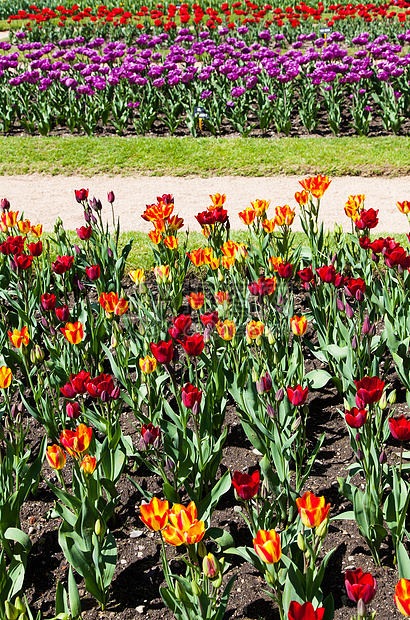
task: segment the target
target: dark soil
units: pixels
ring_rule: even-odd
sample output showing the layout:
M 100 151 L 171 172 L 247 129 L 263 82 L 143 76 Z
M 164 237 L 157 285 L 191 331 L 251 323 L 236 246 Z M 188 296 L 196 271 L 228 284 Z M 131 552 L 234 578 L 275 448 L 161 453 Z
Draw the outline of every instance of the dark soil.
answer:
M 85 620 L 107 619 L 130 620 L 140 616 L 152 620 L 167 619 L 173 617 L 160 599 L 159 590 L 163 577 L 160 559 L 160 543 L 158 535 L 148 530 L 139 518 L 139 507 L 143 498 L 129 479 L 161 498 L 162 494 L 161 480 L 152 475 L 144 465 L 136 469 L 132 461 L 118 485 L 121 497 L 112 529 L 118 548 L 117 566 L 110 590 L 110 600 L 107 611 L 101 613 L 95 600 L 86 593 L 83 583 L 78 580 Z M 325 595 L 332 592 L 335 600 L 335 620 L 349 620 L 355 612 L 354 604 L 347 599 L 344 584 L 345 570 L 361 567 L 363 571 L 370 571 L 377 579 L 378 591 L 371 607 L 377 609 L 377 618 L 385 620 L 402 618 L 393 601 L 394 588 L 399 579 L 397 568 L 392 565 L 393 552 L 388 538 L 381 544 L 382 567 L 376 567 L 364 540 L 360 536 L 355 522 L 341 521 L 331 523 L 322 551 L 336 550 L 328 566 L 323 584 Z M 355 460 L 345 423 L 339 411 L 343 409 L 343 403 L 335 388 L 326 387 L 320 391 L 312 391 L 309 395 L 308 440 L 313 448 L 318 437 L 325 431 L 325 440 L 306 487 L 316 495 L 323 495 L 331 505 L 331 518 L 352 507 L 338 492 L 337 476 L 346 476 L 346 467 Z M 55 587 L 58 579 L 67 585 L 68 565 L 58 543 L 59 521 L 47 517 L 54 503 L 53 495 L 43 479 L 37 493 L 24 504 L 21 515 L 22 527 L 31 537 L 33 548 L 29 557 L 24 588 L 29 602 L 35 608 L 40 608 L 46 617 L 54 616 Z M 237 574 L 228 607 L 226 618 L 257 619 L 278 619 L 274 604 L 267 594 L 265 580 L 252 566 L 232 557 L 232 565 L 226 579 L 232 574 Z M 258 465 L 259 456 L 248 441 L 232 404 L 228 408 L 226 423 L 229 430 L 220 472 L 252 470 Z M 251 535 L 244 521 L 235 509 L 237 505 L 232 489 L 222 499 L 212 518 L 212 527 L 220 526 L 231 533 L 237 545 L 252 545 Z M 134 445 L 138 446 L 140 425 L 133 415 L 125 410 L 122 419 L 123 432 L 132 436 Z M 405 394 L 393 372 L 386 378 L 397 390 L 398 401 L 397 412 L 408 412 Z M 28 440 L 32 446 L 37 446 L 44 430 L 34 421 L 30 421 Z M 168 547 L 168 557 L 175 572 L 183 565 L 178 560 L 179 549 Z M 398 444 L 386 446 L 389 462 L 397 462 Z M 56 481 L 55 473 L 45 465 L 42 475 Z M 315 334 L 311 328 L 307 336 L 313 339 Z M 296 301 L 297 308 L 301 300 L 298 294 Z

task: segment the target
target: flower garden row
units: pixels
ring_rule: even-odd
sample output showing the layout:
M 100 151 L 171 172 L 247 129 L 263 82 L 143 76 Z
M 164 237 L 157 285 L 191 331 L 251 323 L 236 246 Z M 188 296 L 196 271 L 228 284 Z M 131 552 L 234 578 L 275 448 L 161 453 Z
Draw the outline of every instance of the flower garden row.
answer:
M 403 45 L 392 43 L 382 34 L 371 42 L 369 32 L 352 39 L 357 49 L 351 56 L 343 46 L 344 36 L 334 31 L 328 38 L 328 44 L 314 33 L 299 36 L 289 50 L 281 52 L 282 35 L 272 36 L 268 30 L 259 33 L 257 42 L 246 44 L 247 27 L 243 26 L 235 36 L 227 36 L 217 43 L 204 32 L 197 41 L 188 29 L 182 29 L 166 54 L 162 49 L 169 39 L 166 33 L 156 36 L 140 35 L 131 48 L 121 41 L 106 42 L 100 37 L 85 43 L 82 37 L 52 43 L 24 42 L 24 33 L 17 33 L 18 51 L 12 51 L 9 43 L 1 43 L 0 70 L 0 120 L 3 132 L 9 132 L 17 123 L 30 133 L 38 131 L 44 136 L 57 126 L 67 127 L 71 132 L 83 130 L 92 135 L 100 125 L 113 127 L 119 135 L 131 125 L 139 135 L 148 132 L 158 118 L 173 135 L 182 122 L 194 136 L 198 134 L 198 118 L 202 117 L 205 128 L 215 135 L 221 133 L 225 123 L 245 137 L 256 127 L 266 132 L 271 129 L 289 134 L 298 117 L 308 132 L 314 132 L 318 126 L 321 103 L 325 107 L 328 126 L 337 135 L 347 114 L 356 133 L 367 135 L 373 115 L 381 118 L 385 130 L 397 133 L 410 113 L 409 54 L 403 54 Z M 410 30 L 400 35 L 401 44 L 406 44 L 410 38 Z
M 309 247 L 296 246 L 292 229 L 296 209 L 284 204 L 268 216 L 269 200 L 256 200 L 239 215 L 248 228 L 247 244 L 232 242 L 224 195 L 211 195 L 212 205 L 196 216 L 203 230 L 205 246 L 188 253 L 179 232 L 185 223 L 175 212 L 172 195 L 163 195 L 141 215 L 154 226 L 149 235 L 153 250 L 155 286 L 148 286 L 148 278 L 141 268 L 128 274 L 136 287 L 126 296 L 121 286 L 131 242 L 118 254 L 119 222 L 115 220 L 113 192 L 107 195 L 112 210 L 113 232 L 103 225 L 100 200 L 89 198 L 86 188 L 74 192 L 79 206 L 84 209 L 85 225 L 77 229 L 77 244 L 71 244 L 60 221 L 51 240 L 59 255 L 50 262 L 50 240 L 42 241 L 42 227 L 18 216 L 5 198 L 1 204 L 1 365 L 0 369 L 2 465 L 0 481 L 0 563 L 3 581 L 0 593 L 0 614 L 10 620 L 34 617 L 21 595 L 32 541 L 20 528 L 20 511 L 32 488 L 36 487 L 44 463 L 55 472 L 55 478 L 43 477 L 56 501 L 52 516 L 60 519 L 58 542 L 69 566 L 67 589 L 59 582 L 56 592 L 56 617 L 65 619 L 81 617 L 81 601 L 76 576 L 83 577 L 86 590 L 106 609 L 117 558 L 116 541 L 110 528 L 120 498 L 117 486 L 129 459 L 145 465 L 161 482 L 161 498 L 139 488 L 141 521 L 159 537 L 164 582 L 159 594 L 177 618 L 223 618 L 235 576 L 229 566 L 231 556 L 239 556 L 263 575 L 283 620 L 318 620 L 334 618 L 332 594 L 324 598 L 321 585 L 333 550 L 321 555 L 331 519 L 352 519 L 378 565 L 381 544 L 388 536 L 398 571 L 394 601 L 401 614 L 410 617 L 410 564 L 406 516 L 410 498 L 409 459 L 410 420 L 395 413 L 396 394 L 385 379 L 392 361 L 402 384 L 410 394 L 409 331 L 410 253 L 391 238 L 369 239 L 378 222 L 378 210 L 366 209 L 364 195 L 349 196 L 345 210 L 352 223 L 352 233 L 325 234 L 319 220 L 320 203 L 331 181 L 321 176 L 303 180 L 295 198 Z M 337 515 L 324 496 L 315 497 L 309 490 L 312 469 L 324 440 L 324 432 L 314 446 L 307 430 L 309 417 L 308 396 L 331 382 L 336 385 L 353 455 L 347 478 L 339 477 L 339 491 L 351 502 L 352 510 Z M 228 430 L 225 421 L 228 394 L 233 398 L 244 431 L 261 458 L 253 474 L 219 471 Z M 252 543 L 238 548 L 228 530 L 212 525 L 214 511 L 232 486 Z M 375 616 L 369 607 L 377 588 L 375 578 L 358 567 L 345 573 L 347 595 L 357 603 L 357 620 Z M 141 434 L 138 446 L 121 429 L 123 407 L 132 412 Z M 26 444 L 31 416 L 35 418 L 43 435 L 34 454 Z M 186 572 L 173 572 L 170 548 L 183 547 Z M 187 272 L 194 268 L 199 286 L 184 297 Z M 305 314 L 295 314 L 296 291 L 304 292 Z M 315 357 L 318 367 L 306 373 L 306 353 Z M 410 215 L 410 202 L 396 203 L 402 213 Z

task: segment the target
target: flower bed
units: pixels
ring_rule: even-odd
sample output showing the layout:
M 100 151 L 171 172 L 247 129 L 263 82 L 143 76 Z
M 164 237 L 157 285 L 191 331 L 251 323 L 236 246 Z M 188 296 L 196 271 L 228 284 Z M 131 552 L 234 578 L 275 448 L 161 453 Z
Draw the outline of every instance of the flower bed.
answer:
M 0 388 L 2 396 L 1 561 L 5 582 L 0 597 L 0 612 L 10 618 L 19 618 L 28 604 L 35 608 L 41 586 L 55 594 L 55 615 L 94 618 L 99 605 L 108 618 L 111 604 L 120 605 L 123 619 L 136 612 L 159 618 L 153 607 L 158 585 L 163 604 L 178 618 L 204 616 L 222 619 L 233 587 L 232 600 L 258 613 L 272 613 L 268 597 L 255 603 L 264 587 L 282 618 L 348 618 L 352 610 L 344 607 L 340 586 L 345 578 L 347 595 L 357 606 L 358 617 L 369 617 L 380 602 L 389 617 L 400 617 L 389 591 L 396 587 L 395 605 L 401 613 L 407 614 L 410 571 L 407 524 L 410 423 L 405 417 L 404 390 L 410 390 L 410 368 L 407 356 L 410 260 L 407 250 L 390 238 L 369 239 L 378 222 L 378 211 L 365 208 L 365 196 L 348 196 L 345 211 L 352 223 L 352 233 L 325 234 L 319 218 L 320 204 L 331 181 L 321 176 L 303 180 L 295 198 L 308 246 L 296 246 L 291 229 L 297 209 L 280 205 L 268 216 L 270 202 L 259 198 L 239 214 L 249 231 L 246 245 L 232 242 L 225 195 L 211 195 L 211 205 L 196 216 L 204 232 L 204 246 L 185 254 L 182 219 L 177 216 L 171 194 L 163 195 L 141 215 L 154 226 L 149 235 L 156 265 L 150 278 L 141 268 L 130 272 L 127 286 L 124 271 L 132 240 L 119 255 L 114 193 L 107 194 L 112 213 L 112 233 L 101 222 L 102 203 L 85 189 L 75 190 L 78 207 L 84 210 L 85 225 L 77 229 L 78 244 L 71 244 L 61 222 L 57 222 L 51 240 L 59 256 L 50 264 L 49 241 L 41 241 L 42 231 L 2 202 L 2 350 Z M 52 568 L 60 578 L 63 565 L 67 581 L 55 583 L 51 574 L 33 574 L 32 556 L 41 558 L 52 549 Z M 135 553 L 142 585 L 128 584 L 127 571 L 135 565 Z M 409 202 L 396 203 L 403 215 L 410 214 Z M 24 590 L 31 595 L 25 603 L 16 597 Z M 334 557 L 343 561 L 343 573 Z

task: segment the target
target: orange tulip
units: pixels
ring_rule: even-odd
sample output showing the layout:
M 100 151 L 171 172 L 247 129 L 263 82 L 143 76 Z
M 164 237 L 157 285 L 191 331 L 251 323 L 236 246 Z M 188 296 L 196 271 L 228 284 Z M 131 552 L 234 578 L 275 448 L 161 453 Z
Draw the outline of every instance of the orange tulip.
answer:
M 161 242 L 162 236 L 161 232 L 156 230 L 154 230 L 147 234 L 152 242 L 153 243 L 156 245 L 157 245 Z
M 167 500 L 163 501 L 159 500 L 157 497 L 153 497 L 149 503 L 140 505 L 140 517 L 143 522 L 150 530 L 155 531 L 163 530 L 167 524 L 169 515 L 169 504 Z
M 36 237 L 40 237 L 42 235 L 43 231 L 43 225 L 39 224 L 38 225 L 32 226 L 31 229 L 32 234 Z
M 154 222 L 155 231 L 153 231 L 153 234 L 166 232 L 165 231 L 165 220 L 161 219 L 159 219 Z
M 51 468 L 56 470 L 60 470 L 65 467 L 66 461 L 66 457 L 63 451 L 58 445 L 54 444 L 54 445 L 48 447 L 46 454 L 47 460 Z
M 135 284 L 137 282 L 141 283 L 145 282 L 145 273 L 144 269 L 137 269 L 130 272 L 129 271 L 129 276 Z
M 199 293 L 192 292 L 188 297 L 187 295 L 187 300 L 189 304 L 193 309 L 198 310 L 202 308 L 204 304 L 205 298 L 204 294 L 201 292 L 197 292 Z
M 331 181 L 330 182 L 327 176 L 318 175 L 318 176 L 309 178 L 299 182 L 304 189 L 310 193 L 316 198 L 321 198 L 330 185 Z
M 307 204 L 309 199 L 309 193 L 305 190 L 300 191 L 302 192 L 296 192 L 294 196 L 297 203 L 301 206 L 303 206 Z
M 139 366 L 141 370 L 144 374 L 149 374 L 155 371 L 157 365 L 157 361 L 155 357 L 151 357 L 147 354 L 145 358 L 140 358 L 139 361 Z
M 277 226 L 281 226 L 285 225 L 289 226 L 293 223 L 295 216 L 295 210 L 292 210 L 287 204 L 283 206 L 277 206 L 275 209 L 275 223 Z
M 78 321 L 74 323 L 67 322 L 64 328 L 60 328 L 61 331 L 70 344 L 79 344 L 83 340 L 84 336 L 83 326 L 81 322 Z
M 401 202 L 396 202 L 397 208 L 404 214 L 408 215 L 410 212 L 410 202 L 408 201 L 405 201 Z
M 30 232 L 31 228 L 31 224 L 29 220 L 27 218 L 26 220 L 22 220 L 18 221 L 18 228 L 21 233 L 26 234 Z
M 184 220 L 176 215 L 170 217 L 167 222 L 169 230 L 173 232 L 178 230 L 182 228 L 184 224 Z
M 230 301 L 229 292 L 227 291 L 220 291 L 214 294 L 214 298 L 217 304 L 222 306 L 225 302 L 227 305 Z
M 235 257 L 236 252 L 238 248 L 239 247 L 237 243 L 231 240 L 224 242 L 222 246 L 221 245 L 221 250 L 225 257 L 231 258 Z
M 410 580 L 403 578 L 401 578 L 395 588 L 394 601 L 399 611 L 406 617 L 410 617 Z
M 228 270 L 234 265 L 235 261 L 235 257 L 231 257 L 223 256 L 221 260 L 223 268 L 227 270 Z
M 200 248 L 196 250 L 191 252 L 192 253 L 187 253 L 187 255 L 193 264 L 194 266 L 199 267 L 203 265 L 205 261 L 204 251 L 203 248 Z
M 258 217 L 262 217 L 269 207 L 271 200 L 257 199 L 255 201 L 251 202 L 252 207 L 255 212 L 257 218 Z
M 81 423 L 77 426 L 76 431 L 65 429 L 62 432 L 60 436 L 60 441 L 70 455 L 78 458 L 80 454 L 86 451 L 90 444 L 92 436 L 92 427 L 88 428 L 86 425 Z
M 226 318 L 224 322 L 220 321 L 216 324 L 217 331 L 223 340 L 227 341 L 231 341 L 234 337 L 236 333 L 236 329 L 235 325 L 233 321 Z
M 11 369 L 5 366 L 1 366 L 0 369 L 0 387 L 1 389 L 5 389 L 9 387 L 11 383 L 12 379 L 12 373 Z
M 10 228 L 16 226 L 17 221 L 17 217 L 19 212 L 10 211 L 6 211 L 1 214 L 1 221 L 4 225 L 5 227 Z
M 280 257 L 272 257 L 268 259 L 271 263 L 274 271 L 278 271 L 278 269 L 279 265 L 283 263 L 283 259 Z
M 171 250 L 174 250 L 178 248 L 178 240 L 176 237 L 172 236 L 169 236 L 164 239 L 164 243 L 167 248 Z
M 258 531 L 257 536 L 253 540 L 254 549 L 260 559 L 267 564 L 273 564 L 278 562 L 281 557 L 281 544 L 279 535 L 273 529 L 269 531 L 263 530 Z
M 253 208 L 249 207 L 243 211 L 238 213 L 239 218 L 240 218 L 245 225 L 250 226 L 253 222 L 256 216 L 256 212 Z
M 161 219 L 166 220 L 170 217 L 173 211 L 174 207 L 172 203 L 168 204 L 161 202 L 158 204 L 148 205 L 145 211 L 141 216 L 144 220 L 153 222 Z
M 254 340 L 263 335 L 264 329 L 264 324 L 260 321 L 251 320 L 247 325 L 246 330 L 247 337 L 251 340 Z
M 205 264 L 213 270 L 215 270 L 219 268 L 220 263 L 220 259 L 216 257 L 214 257 L 212 251 L 211 252 L 207 254 L 206 253 L 204 258 L 205 260 Z
M 20 348 L 22 345 L 27 346 L 29 342 L 29 335 L 27 326 L 24 326 L 20 331 L 15 328 L 13 332 L 9 331 L 8 332 L 9 337 L 12 343 L 15 347 Z
M 210 206 L 210 210 L 214 210 L 215 208 L 222 207 L 226 200 L 226 195 L 224 194 L 217 193 L 213 195 L 209 195 L 213 204 L 211 208 Z
M 307 327 L 307 320 L 305 316 L 298 317 L 297 314 L 290 319 L 290 323 L 292 331 L 296 336 L 301 336 L 305 334 Z
M 122 316 L 127 310 L 129 305 L 127 301 L 123 298 L 119 299 L 117 294 L 113 292 L 108 293 L 101 293 L 98 301 L 108 315 L 113 313 L 117 316 Z
M 314 494 L 309 491 L 307 491 L 302 498 L 297 498 L 296 503 L 298 507 L 299 514 L 304 525 L 309 528 L 317 527 L 327 518 L 330 508 L 330 502 L 325 506 L 325 499 L 323 496 L 319 497 L 314 496 Z
M 89 455 L 86 455 L 83 459 L 80 465 L 81 470 L 82 469 L 83 473 L 88 475 L 92 475 L 95 470 L 96 466 L 96 457 L 93 457 Z
M 166 542 L 174 546 L 178 546 L 182 544 L 188 545 L 198 543 L 203 538 L 205 531 L 205 526 L 203 521 L 197 519 L 197 510 L 194 502 L 192 500 L 186 508 L 180 504 L 174 504 L 168 515 L 169 522 L 167 526 L 163 531 L 163 536 Z
M 272 218 L 271 220 L 266 219 L 262 221 L 262 226 L 265 232 L 269 233 L 273 233 L 276 225 L 276 218 Z

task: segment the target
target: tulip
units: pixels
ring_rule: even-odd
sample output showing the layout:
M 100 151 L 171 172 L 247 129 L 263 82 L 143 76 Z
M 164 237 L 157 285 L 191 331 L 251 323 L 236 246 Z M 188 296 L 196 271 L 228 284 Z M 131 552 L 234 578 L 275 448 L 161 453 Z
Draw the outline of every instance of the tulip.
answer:
M 85 475 L 92 475 L 95 470 L 96 466 L 96 457 L 93 457 L 89 455 L 86 455 L 83 459 L 80 465 L 80 467 Z
M 302 181 L 298 181 L 304 190 L 312 194 L 316 198 L 321 198 L 325 192 L 329 187 L 331 182 L 327 176 L 318 175 L 318 176 L 305 179 Z
M 253 540 L 254 549 L 259 558 L 266 564 L 275 564 L 281 559 L 281 547 L 280 536 L 273 529 L 269 531 L 263 530 L 259 530 L 256 537 Z
M 157 361 L 155 357 L 151 357 L 147 354 L 145 358 L 140 358 L 139 361 L 139 366 L 141 370 L 144 374 L 149 374 L 155 371 L 157 365 Z
M 15 328 L 13 332 L 9 331 L 8 332 L 9 337 L 13 345 L 18 348 L 21 348 L 22 345 L 27 346 L 29 342 L 29 338 L 28 329 L 25 325 L 20 331 Z
M 318 268 L 315 270 L 319 276 L 323 283 L 334 283 L 336 278 L 336 273 L 335 269 L 333 265 L 328 265 L 330 266 L 325 266 Z
M 9 211 L 7 212 L 3 212 L 1 215 L 1 220 L 5 227 L 7 228 L 11 228 L 17 225 L 17 217 L 19 212 Z
M 88 198 L 89 190 L 90 189 L 85 189 L 83 188 L 79 190 L 74 190 L 75 192 L 75 197 L 78 203 L 80 203 L 84 201 Z
M 297 203 L 301 206 L 303 206 L 307 204 L 309 199 L 309 195 L 308 191 L 304 190 L 300 191 L 302 192 L 297 192 L 293 195 Z
M 20 255 L 16 255 L 15 257 L 15 261 L 19 269 L 24 270 L 26 270 L 30 268 L 32 264 L 33 260 L 33 256 L 31 255 L 22 254 Z
M 148 504 L 142 504 L 140 507 L 140 517 L 143 522 L 150 530 L 155 531 L 163 530 L 167 524 L 169 513 L 169 505 L 168 500 L 162 501 L 155 497 L 154 496 Z
M 177 317 L 174 317 L 172 320 L 175 330 L 173 330 L 174 337 L 181 335 L 187 335 L 187 334 L 191 328 L 192 320 L 190 315 L 181 314 Z
M 367 418 L 367 413 L 366 409 L 359 409 L 355 407 L 345 411 L 345 420 L 349 427 L 357 429 L 362 427 L 365 423 Z
M 261 337 L 263 335 L 264 329 L 264 324 L 260 321 L 251 320 L 247 325 L 246 328 L 246 333 L 249 340 L 254 340 Z
M 91 236 L 92 232 L 92 226 L 88 226 L 88 227 L 83 226 L 75 229 L 80 240 L 89 240 Z
M 275 209 L 275 224 L 278 226 L 291 226 L 294 220 L 295 216 L 295 210 L 290 208 L 288 204 L 283 206 L 277 206 Z
M 66 461 L 66 457 L 64 451 L 57 445 L 55 444 L 51 446 L 48 446 L 46 454 L 47 460 L 51 468 L 56 470 L 60 470 L 65 467 Z
M 299 384 L 293 388 L 290 386 L 287 387 L 287 394 L 290 401 L 292 405 L 296 406 L 300 406 L 304 404 L 306 400 L 308 392 L 308 386 L 304 390 Z
M 204 304 L 205 298 L 204 294 L 200 292 L 197 293 L 193 292 L 188 296 L 187 295 L 187 300 L 189 304 L 194 310 L 198 310 L 202 308 Z
M 290 604 L 288 614 L 288 620 L 322 620 L 324 616 L 325 611 L 325 607 L 318 607 L 315 611 L 311 602 L 306 602 L 301 604 L 293 600 Z
M 85 394 L 87 390 L 86 385 L 90 378 L 90 373 L 83 370 L 76 374 L 70 374 L 70 384 L 74 390 L 75 394 Z
M 402 442 L 410 440 L 410 420 L 408 420 L 402 415 L 398 418 L 389 418 L 389 425 L 390 431 L 393 437 L 397 440 Z
M 330 508 L 330 502 L 325 506 L 325 499 L 323 496 L 319 497 L 314 496 L 314 494 L 309 491 L 307 491 L 302 498 L 297 498 L 296 502 L 301 520 L 304 525 L 309 528 L 317 527 L 326 519 L 327 519 Z
M 132 279 L 134 283 L 138 282 L 141 283 L 145 282 L 145 273 L 144 269 L 137 269 L 133 271 L 130 271 L 128 275 Z
M 296 336 L 300 336 L 304 335 L 307 329 L 307 320 L 305 316 L 298 317 L 297 314 L 290 319 L 290 324 L 292 331 Z
M 356 398 L 356 404 L 359 408 L 365 405 L 373 404 L 379 401 L 382 395 L 385 383 L 377 377 L 366 377 L 358 381 L 354 380 L 356 387 L 357 391 Z
M 160 439 L 161 435 L 161 430 L 159 426 L 155 427 L 151 422 L 147 425 L 143 424 L 141 430 L 141 440 L 140 447 L 145 451 L 150 445 L 154 445 L 159 444 Z
M 169 514 L 169 521 L 167 527 L 163 532 L 163 536 L 166 542 L 174 546 L 179 546 L 182 544 L 191 545 L 201 541 L 205 533 L 205 526 L 204 521 L 197 519 L 197 510 L 193 501 L 186 507 L 180 504 L 174 504 Z
M 117 316 L 121 316 L 127 311 L 129 303 L 123 298 L 119 299 L 117 294 L 113 292 L 107 293 L 102 292 L 99 298 L 99 302 L 100 304 L 108 315 L 113 313 Z
M 88 277 L 91 281 L 94 281 L 100 278 L 100 266 L 98 265 L 92 265 L 87 267 L 86 268 L 86 273 Z
M 60 330 L 63 334 L 69 343 L 76 345 L 82 342 L 84 335 L 83 326 L 81 322 L 78 321 L 74 323 L 67 322 L 64 328 L 60 328 Z
M 39 224 L 31 227 L 31 231 L 34 236 L 38 238 L 42 235 L 43 231 L 43 226 Z
M 87 382 L 85 382 L 85 386 L 88 393 L 92 398 L 98 398 L 102 399 L 106 398 L 106 394 L 110 398 L 118 397 L 116 395 L 116 391 L 114 387 L 114 383 L 111 375 L 101 374 L 93 379 L 91 379 Z
M 11 383 L 12 379 L 12 373 L 11 369 L 5 366 L 1 366 L 0 369 L 0 387 L 1 389 L 5 389 L 9 387 Z
M 194 266 L 199 267 L 205 264 L 205 258 L 204 251 L 202 248 L 198 248 L 200 249 L 190 252 L 192 253 L 187 253 L 187 255 L 191 261 Z
M 41 302 L 42 308 L 46 311 L 52 311 L 56 306 L 56 296 L 53 294 L 46 294 L 48 293 L 41 295 Z
M 57 256 L 56 262 L 52 263 L 52 268 L 55 273 L 61 275 L 65 273 L 70 270 L 73 265 L 74 261 L 74 256 Z
M 267 278 L 263 277 L 258 279 L 258 281 L 253 282 L 247 287 L 252 295 L 258 296 L 271 295 L 275 291 L 276 287 L 276 278 Z
M 76 431 L 72 431 L 67 429 L 63 430 L 60 436 L 60 441 L 71 456 L 78 457 L 81 453 L 86 451 L 90 444 L 92 436 L 92 428 L 87 428 L 85 424 L 81 424 L 77 426 Z
M 220 566 L 218 561 L 216 557 L 212 553 L 208 553 L 203 559 L 202 565 L 202 569 L 204 574 L 207 578 L 212 580 L 217 578 L 220 574 Z M 202 544 L 204 543 L 199 543 Z
M 232 482 L 237 494 L 241 499 L 246 501 L 257 495 L 259 488 L 260 481 L 260 477 L 259 470 L 256 470 L 251 476 L 246 473 L 242 473 L 238 471 L 234 471 Z
M 56 315 L 59 321 L 66 322 L 67 322 L 70 317 L 70 313 L 67 305 L 65 304 L 61 307 L 56 307 L 55 310 Z
M 238 215 L 241 220 L 246 226 L 250 226 L 252 224 L 256 217 L 256 212 L 253 208 L 249 207 L 243 211 L 238 213 Z
M 167 236 L 164 240 L 164 244 L 168 249 L 173 250 L 177 249 L 178 247 L 178 240 L 176 237 L 172 236 Z
M 43 250 L 43 245 L 41 240 L 37 241 L 39 242 L 35 242 L 27 243 L 27 248 L 30 252 L 33 257 L 38 257 L 42 254 Z
M 168 341 L 169 342 L 164 341 L 160 341 L 157 343 L 150 343 L 151 351 L 158 363 L 163 364 L 169 364 L 173 357 L 173 344 L 172 340 Z
M 410 617 L 410 580 L 403 578 L 401 578 L 395 588 L 394 601 L 399 611 L 406 617 Z
M 186 383 L 181 389 L 182 397 L 182 401 L 186 408 L 192 409 L 196 403 L 200 404 L 202 399 L 202 391 L 198 390 L 198 388 L 193 386 L 189 383 Z
M 292 276 L 293 266 L 294 265 L 287 262 L 285 263 L 282 262 L 278 264 L 278 275 L 283 279 L 289 280 Z
M 360 599 L 366 604 L 372 601 L 376 593 L 377 585 L 375 578 L 369 573 L 363 573 L 362 569 L 359 568 L 353 571 L 347 569 L 345 576 L 345 586 L 349 599 L 357 603 Z
M 354 221 L 356 227 L 361 230 L 368 229 L 372 229 L 377 226 L 379 222 L 378 215 L 379 210 L 369 209 L 363 209 L 360 213 L 360 217 Z
M 216 326 L 218 333 L 223 340 L 227 341 L 231 341 L 234 337 L 236 332 L 236 328 L 234 322 L 226 318 L 224 322 L 219 320 Z
M 80 415 L 80 408 L 78 403 L 76 402 L 73 403 L 69 402 L 66 406 L 66 410 L 67 416 L 71 419 L 78 419 Z
M 211 312 L 201 315 L 200 316 L 201 321 L 205 327 L 209 327 L 214 328 L 217 324 L 219 320 L 218 313 L 218 311 L 213 311 L 215 312 Z

